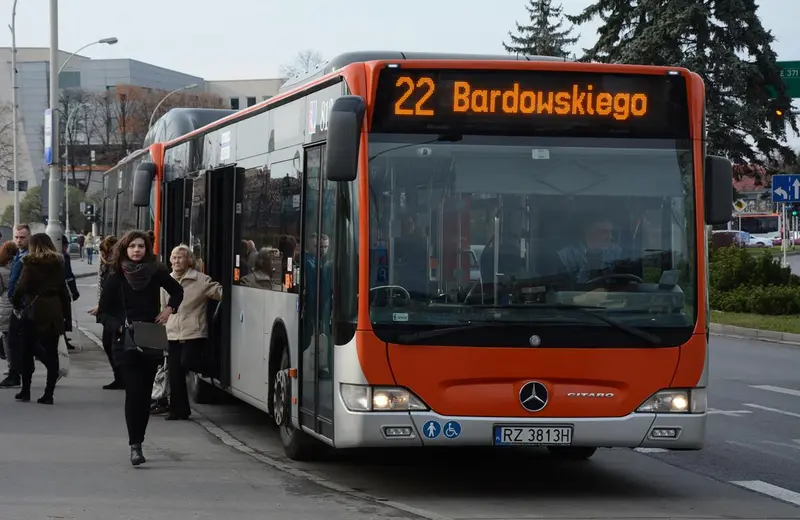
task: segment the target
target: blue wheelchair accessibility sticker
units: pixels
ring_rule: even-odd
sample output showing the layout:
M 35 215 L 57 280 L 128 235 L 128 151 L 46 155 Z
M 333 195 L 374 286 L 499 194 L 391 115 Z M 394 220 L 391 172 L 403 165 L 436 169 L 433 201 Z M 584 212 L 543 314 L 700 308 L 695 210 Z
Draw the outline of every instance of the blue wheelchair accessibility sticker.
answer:
M 454 439 L 460 436 L 462 429 L 460 424 L 456 421 L 448 421 L 443 427 L 443 432 L 444 436 L 448 439 Z

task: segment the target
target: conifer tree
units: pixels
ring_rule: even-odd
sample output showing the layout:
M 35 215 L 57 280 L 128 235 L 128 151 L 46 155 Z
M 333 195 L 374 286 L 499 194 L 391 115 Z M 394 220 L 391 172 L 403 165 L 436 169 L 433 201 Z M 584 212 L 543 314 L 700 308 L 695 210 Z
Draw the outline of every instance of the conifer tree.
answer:
M 589 61 L 686 67 L 702 76 L 706 86 L 707 153 L 724 155 L 735 162 L 765 164 L 778 160 L 795 162 L 796 155 L 786 144 L 787 125 L 797 134 L 797 121 L 790 112 L 791 102 L 781 78 L 775 54 L 771 47 L 775 37 L 761 25 L 755 0 L 596 0 L 577 16 L 566 16 L 571 23 L 583 24 L 599 16 L 604 24 L 598 29 L 598 40 L 581 59 Z
M 524 55 L 542 55 L 568 58 L 572 55 L 567 48 L 577 42 L 578 37 L 571 37 L 572 27 L 564 29 L 564 17 L 562 5 L 552 6 L 552 0 L 529 0 L 529 5 L 525 6 L 529 15 L 530 25 L 523 25 L 516 21 L 517 36 L 509 32 L 510 44 L 502 43 L 508 53 Z

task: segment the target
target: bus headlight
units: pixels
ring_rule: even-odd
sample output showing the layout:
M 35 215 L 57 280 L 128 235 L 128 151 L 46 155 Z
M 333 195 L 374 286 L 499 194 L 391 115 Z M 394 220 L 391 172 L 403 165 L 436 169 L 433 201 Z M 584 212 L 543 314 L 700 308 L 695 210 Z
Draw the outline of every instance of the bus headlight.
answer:
M 658 391 L 646 400 L 637 408 L 636 412 L 655 413 L 702 413 L 706 412 L 707 406 L 707 395 L 705 389 L 670 389 Z
M 407 411 L 419 411 L 428 409 L 421 399 L 408 390 L 400 387 L 376 387 L 346 384 L 342 383 L 340 388 L 343 401 L 348 410 L 356 412 Z

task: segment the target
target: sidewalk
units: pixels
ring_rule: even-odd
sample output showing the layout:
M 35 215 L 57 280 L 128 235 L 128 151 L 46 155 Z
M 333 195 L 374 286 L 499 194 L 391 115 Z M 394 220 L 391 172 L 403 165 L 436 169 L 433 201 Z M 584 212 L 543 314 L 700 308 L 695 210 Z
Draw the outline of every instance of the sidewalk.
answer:
M 192 421 L 167 422 L 160 416 L 152 417 L 144 450 L 149 462 L 137 468 L 130 466 L 123 410 L 124 391 L 103 391 L 100 387 L 110 381 L 111 373 L 104 354 L 88 337 L 76 331 L 70 335 L 80 350 L 71 351 L 71 374 L 56 387 L 54 407 L 35 403 L 43 389 L 44 369 L 37 365 L 30 403 L 16 402 L 13 397 L 17 389 L 0 389 L 0 518 L 11 520 L 43 520 L 49 518 L 68 520 L 199 520 L 279 518 L 283 520 L 373 520 L 402 517 L 402 513 L 377 504 L 337 494 L 309 482 L 278 471 L 226 446 Z
M 79 258 L 72 258 L 71 261 L 72 270 L 76 278 L 86 278 L 97 275 L 100 261 L 98 256 L 96 254 L 93 259 L 93 263 L 90 265 L 86 262 L 85 257 L 83 261 Z

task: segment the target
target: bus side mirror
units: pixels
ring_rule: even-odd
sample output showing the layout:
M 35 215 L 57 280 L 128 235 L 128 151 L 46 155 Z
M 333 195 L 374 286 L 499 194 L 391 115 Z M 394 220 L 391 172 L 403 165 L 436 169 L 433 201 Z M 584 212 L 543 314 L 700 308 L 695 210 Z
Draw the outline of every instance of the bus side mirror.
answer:
M 728 223 L 732 218 L 733 190 L 733 183 L 732 164 L 728 159 L 717 156 L 707 156 L 705 160 L 704 183 L 705 218 L 707 225 L 719 225 Z
M 132 199 L 135 207 L 148 207 L 150 204 L 152 182 L 155 177 L 155 165 L 152 163 L 140 163 L 137 167 L 134 173 Z
M 361 96 L 348 95 L 340 97 L 334 101 L 329 118 L 328 131 L 328 139 L 326 149 L 326 174 L 329 181 L 348 182 L 356 179 L 361 134 L 366 107 L 365 100 Z

